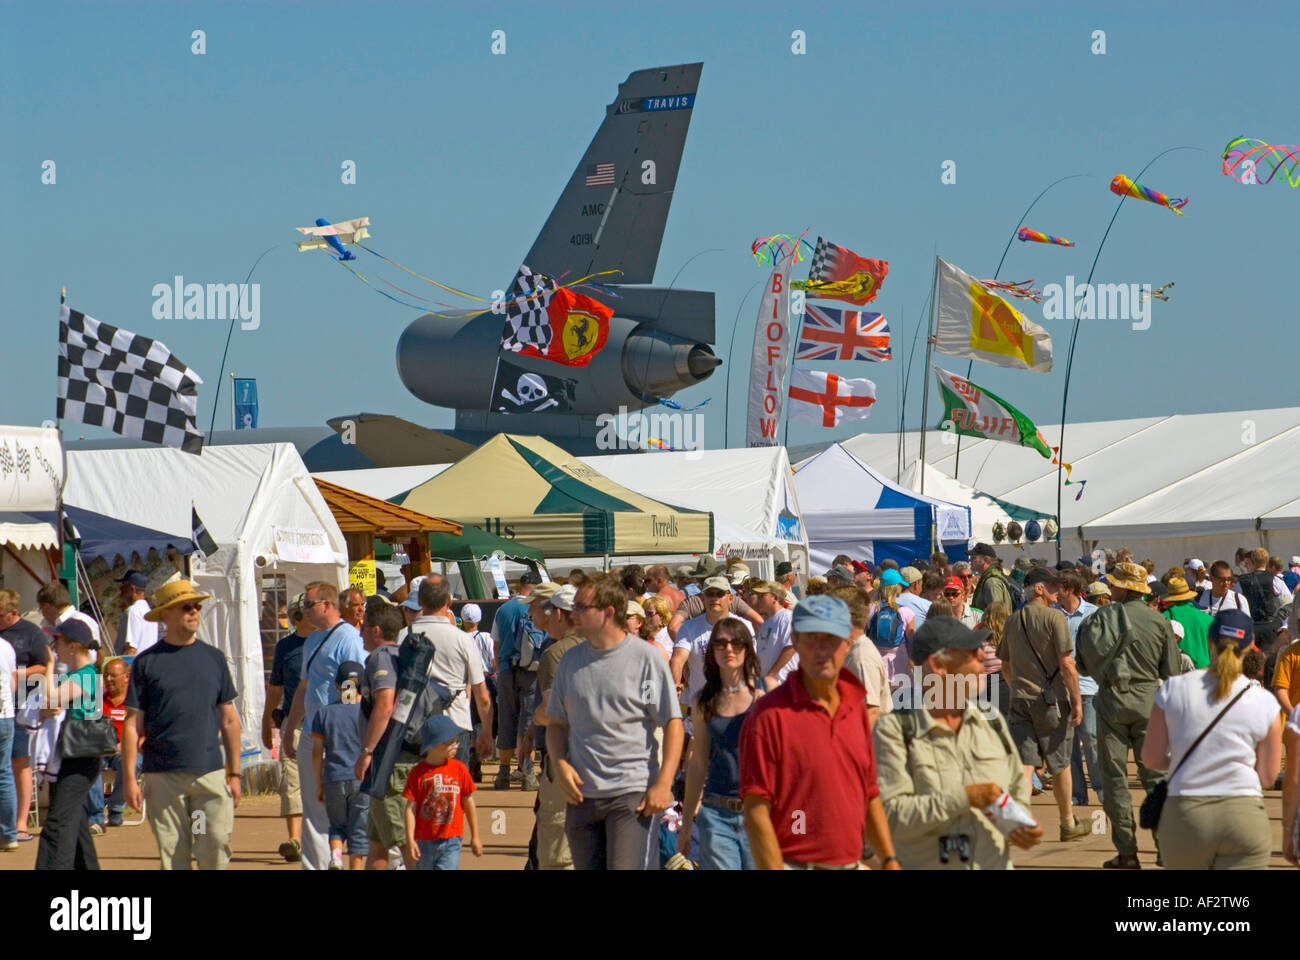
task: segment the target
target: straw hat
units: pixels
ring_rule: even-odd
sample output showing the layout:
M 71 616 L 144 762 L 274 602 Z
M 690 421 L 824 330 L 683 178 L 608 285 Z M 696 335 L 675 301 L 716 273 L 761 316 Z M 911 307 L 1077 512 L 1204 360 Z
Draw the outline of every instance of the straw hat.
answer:
M 1117 563 L 1113 572 L 1108 575 L 1108 580 L 1111 586 L 1142 594 L 1150 594 L 1150 587 L 1146 581 L 1147 571 L 1138 564 L 1130 562 Z
M 144 615 L 146 620 L 152 622 L 160 622 L 162 612 L 166 609 L 183 603 L 201 601 L 211 599 L 212 595 L 199 593 L 193 583 L 188 580 L 180 579 L 168 583 L 158 590 L 153 599 L 153 608 Z
M 1174 576 L 1169 578 L 1167 582 L 1169 593 L 1165 598 L 1165 602 L 1175 602 L 1193 599 L 1199 596 L 1197 592 L 1190 589 L 1185 579 Z

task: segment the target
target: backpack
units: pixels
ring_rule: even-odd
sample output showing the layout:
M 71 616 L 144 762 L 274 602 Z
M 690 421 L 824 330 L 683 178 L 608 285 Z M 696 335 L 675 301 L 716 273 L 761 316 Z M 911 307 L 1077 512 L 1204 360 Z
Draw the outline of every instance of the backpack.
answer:
M 420 647 L 424 646 L 429 648 L 427 665 L 424 672 L 424 682 L 420 686 L 405 721 L 403 736 L 405 749 L 410 753 L 422 754 L 421 729 L 427 718 L 444 714 L 464 691 L 461 686 L 453 690 L 432 679 L 433 661 L 432 653 L 433 643 L 427 636 L 409 631 L 402 642 L 398 660 L 403 668 L 399 673 L 399 698 L 408 678 L 408 671 L 412 665 L 422 659 Z
M 1275 632 L 1281 626 L 1282 620 L 1280 612 L 1283 605 L 1282 598 L 1273 591 L 1273 574 L 1265 570 L 1243 575 L 1238 579 L 1242 594 L 1249 603 L 1252 621 L 1257 625 L 1261 625 L 1268 631 Z
M 533 623 L 530 612 L 525 612 L 518 622 L 517 644 L 519 653 L 518 668 L 528 671 L 538 671 L 540 663 L 540 654 L 548 639 L 548 635 Z
M 905 625 L 900 611 L 885 604 L 872 617 L 868 627 L 868 634 L 872 640 L 878 647 L 887 648 L 894 648 L 900 646 L 905 640 Z

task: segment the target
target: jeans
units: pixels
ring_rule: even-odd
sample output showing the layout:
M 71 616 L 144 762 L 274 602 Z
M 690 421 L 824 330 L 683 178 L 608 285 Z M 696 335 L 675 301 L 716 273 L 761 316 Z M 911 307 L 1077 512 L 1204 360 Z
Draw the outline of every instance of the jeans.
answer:
M 731 811 L 701 803 L 695 822 L 699 835 L 700 869 L 719 870 L 751 870 L 755 869 L 744 822 L 744 813 L 737 811 Z
M 108 811 L 110 815 L 121 815 L 126 808 L 124 791 L 126 779 L 121 772 L 121 754 L 115 754 L 107 759 L 105 765 L 107 769 L 116 771 L 113 787 L 109 794 L 107 802 Z M 138 780 L 141 770 L 144 756 L 138 752 L 135 774 Z
M 86 805 L 89 823 L 94 824 L 104 825 L 106 821 L 105 808 L 106 803 L 103 785 L 102 771 L 95 779 L 86 798 Z
M 582 803 L 567 806 L 565 829 L 575 870 L 644 870 L 651 861 L 651 827 L 655 818 L 637 814 L 636 809 L 644 796 L 644 790 L 608 798 L 585 798 Z M 658 866 L 656 835 L 653 864 Z
M 15 725 L 14 718 L 0 719 L 0 841 L 9 842 L 17 840 L 17 802 L 15 782 L 11 762 L 11 757 Z
M 50 805 L 40 835 L 35 870 L 98 870 L 99 866 L 89 827 L 86 798 L 94 779 L 99 773 L 99 758 L 62 759 L 58 778 L 50 787 Z
M 417 866 L 418 870 L 458 870 L 462 844 L 462 837 L 452 837 L 441 840 L 431 841 L 418 841 L 420 856 Z
M 1089 784 L 1097 795 L 1099 804 L 1103 804 L 1103 793 L 1098 772 L 1098 764 L 1096 748 L 1096 726 L 1097 722 L 1093 695 L 1082 695 L 1082 720 L 1076 732 L 1071 761 L 1073 793 L 1073 804 L 1078 805 L 1087 805 Z M 1086 761 L 1088 777 L 1085 783 L 1084 777 L 1084 765 Z
M 367 828 L 370 796 L 359 789 L 359 781 L 353 779 L 343 781 L 327 782 L 323 785 L 326 809 L 329 822 L 329 840 L 344 840 L 348 855 L 366 855 L 369 851 Z

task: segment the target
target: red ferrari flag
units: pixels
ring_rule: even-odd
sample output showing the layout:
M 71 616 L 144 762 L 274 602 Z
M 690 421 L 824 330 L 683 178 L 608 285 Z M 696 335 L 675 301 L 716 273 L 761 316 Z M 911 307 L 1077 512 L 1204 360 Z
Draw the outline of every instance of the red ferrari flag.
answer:
M 533 274 L 526 269 L 507 303 L 507 319 L 501 347 L 516 353 L 548 360 L 568 366 L 585 366 L 606 344 L 613 310 L 591 298 L 564 287 L 556 287 L 552 279 Z
M 874 300 L 889 270 L 888 261 L 864 258 L 847 248 L 830 243 L 819 236 L 814 252 L 807 281 L 792 283 L 792 288 L 805 290 L 808 296 L 835 299 L 862 306 Z

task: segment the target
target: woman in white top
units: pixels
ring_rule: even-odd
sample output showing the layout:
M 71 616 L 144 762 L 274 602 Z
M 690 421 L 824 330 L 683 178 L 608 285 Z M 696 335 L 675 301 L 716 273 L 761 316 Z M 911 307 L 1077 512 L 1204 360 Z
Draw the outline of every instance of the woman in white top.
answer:
M 1276 699 L 1255 682 L 1242 675 L 1242 655 L 1253 646 L 1253 623 L 1248 615 L 1230 608 L 1216 615 L 1208 631 L 1213 654 L 1210 667 L 1167 679 L 1156 695 L 1142 750 L 1142 762 L 1152 770 L 1174 770 L 1168 782 L 1168 796 L 1156 834 L 1164 866 L 1173 869 L 1267 869 L 1272 847 L 1271 828 L 1263 801 L 1263 789 L 1272 785 L 1281 766 L 1281 718 Z M 1188 750 L 1222 713 L 1222 717 L 1189 757 Z

